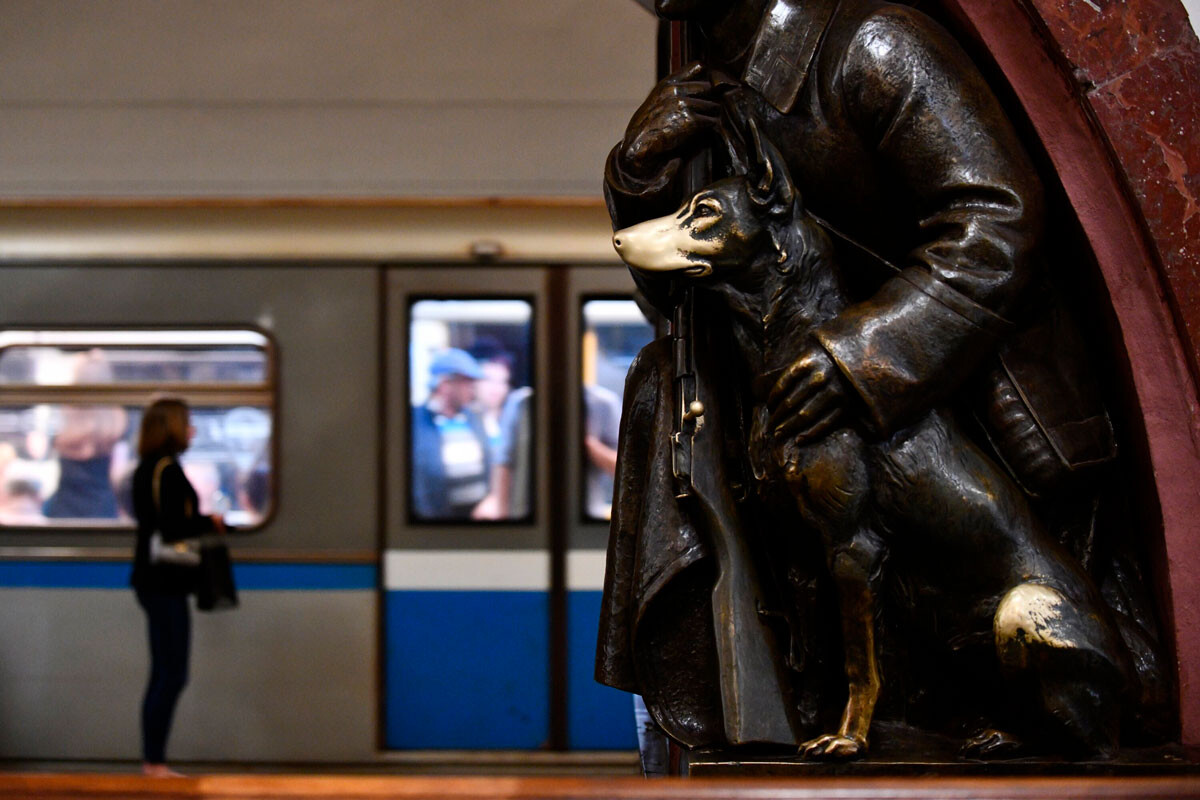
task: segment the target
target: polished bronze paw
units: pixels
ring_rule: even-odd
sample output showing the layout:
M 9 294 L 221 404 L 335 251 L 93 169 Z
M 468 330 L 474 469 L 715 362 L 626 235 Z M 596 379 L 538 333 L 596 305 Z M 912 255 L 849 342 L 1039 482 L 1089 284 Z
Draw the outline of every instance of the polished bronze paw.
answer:
M 985 760 L 999 760 L 1024 756 L 1027 748 L 1024 741 L 1007 732 L 993 728 L 987 728 L 972 737 L 960 748 L 959 754 L 962 758 Z
M 825 734 L 801 745 L 799 752 L 800 756 L 807 760 L 841 761 L 854 759 L 865 755 L 866 749 L 866 744 L 857 740 L 837 734 Z

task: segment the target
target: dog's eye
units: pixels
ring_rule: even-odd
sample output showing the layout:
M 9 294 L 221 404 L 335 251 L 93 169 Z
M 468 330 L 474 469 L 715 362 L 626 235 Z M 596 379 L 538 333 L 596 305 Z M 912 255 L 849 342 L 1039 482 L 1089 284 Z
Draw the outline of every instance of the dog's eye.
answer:
M 704 218 L 717 216 L 720 212 L 720 207 L 715 202 L 707 201 L 696 204 L 693 210 L 693 216 L 699 218 Z

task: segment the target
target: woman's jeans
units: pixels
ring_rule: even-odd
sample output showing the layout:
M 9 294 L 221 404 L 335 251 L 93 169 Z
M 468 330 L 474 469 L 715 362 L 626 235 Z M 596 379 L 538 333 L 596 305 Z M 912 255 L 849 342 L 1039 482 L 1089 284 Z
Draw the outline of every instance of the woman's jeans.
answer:
M 153 764 L 165 763 L 165 747 L 175 706 L 187 680 L 190 640 L 190 613 L 187 595 L 149 593 L 137 592 L 137 600 L 147 615 L 151 658 L 150 678 L 143 700 L 141 715 L 144 761 Z

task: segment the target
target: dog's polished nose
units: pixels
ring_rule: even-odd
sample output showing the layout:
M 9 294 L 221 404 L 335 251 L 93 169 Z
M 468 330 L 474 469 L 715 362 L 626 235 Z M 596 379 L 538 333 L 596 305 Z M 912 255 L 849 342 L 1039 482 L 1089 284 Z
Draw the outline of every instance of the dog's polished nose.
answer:
M 612 239 L 615 250 L 623 261 L 632 268 L 652 272 L 671 272 L 683 270 L 693 270 L 688 274 L 696 276 L 700 274 L 706 244 L 690 238 L 689 232 L 679 227 L 675 215 L 649 220 L 613 232 Z M 705 267 L 705 274 L 711 270 Z

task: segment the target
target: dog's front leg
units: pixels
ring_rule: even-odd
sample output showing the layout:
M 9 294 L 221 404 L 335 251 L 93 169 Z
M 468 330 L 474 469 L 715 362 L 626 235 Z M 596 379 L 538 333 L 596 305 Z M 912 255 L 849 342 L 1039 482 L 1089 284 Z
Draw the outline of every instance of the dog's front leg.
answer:
M 869 729 L 881 687 L 881 680 L 876 650 L 876 620 L 878 579 L 883 555 L 883 547 L 878 537 L 868 531 L 861 531 L 854 536 L 849 544 L 837 548 L 830 559 L 830 567 L 837 591 L 843 638 L 845 668 L 848 684 L 848 698 L 837 733 L 820 736 L 802 745 L 799 754 L 808 759 L 837 760 L 861 757 L 867 750 Z

